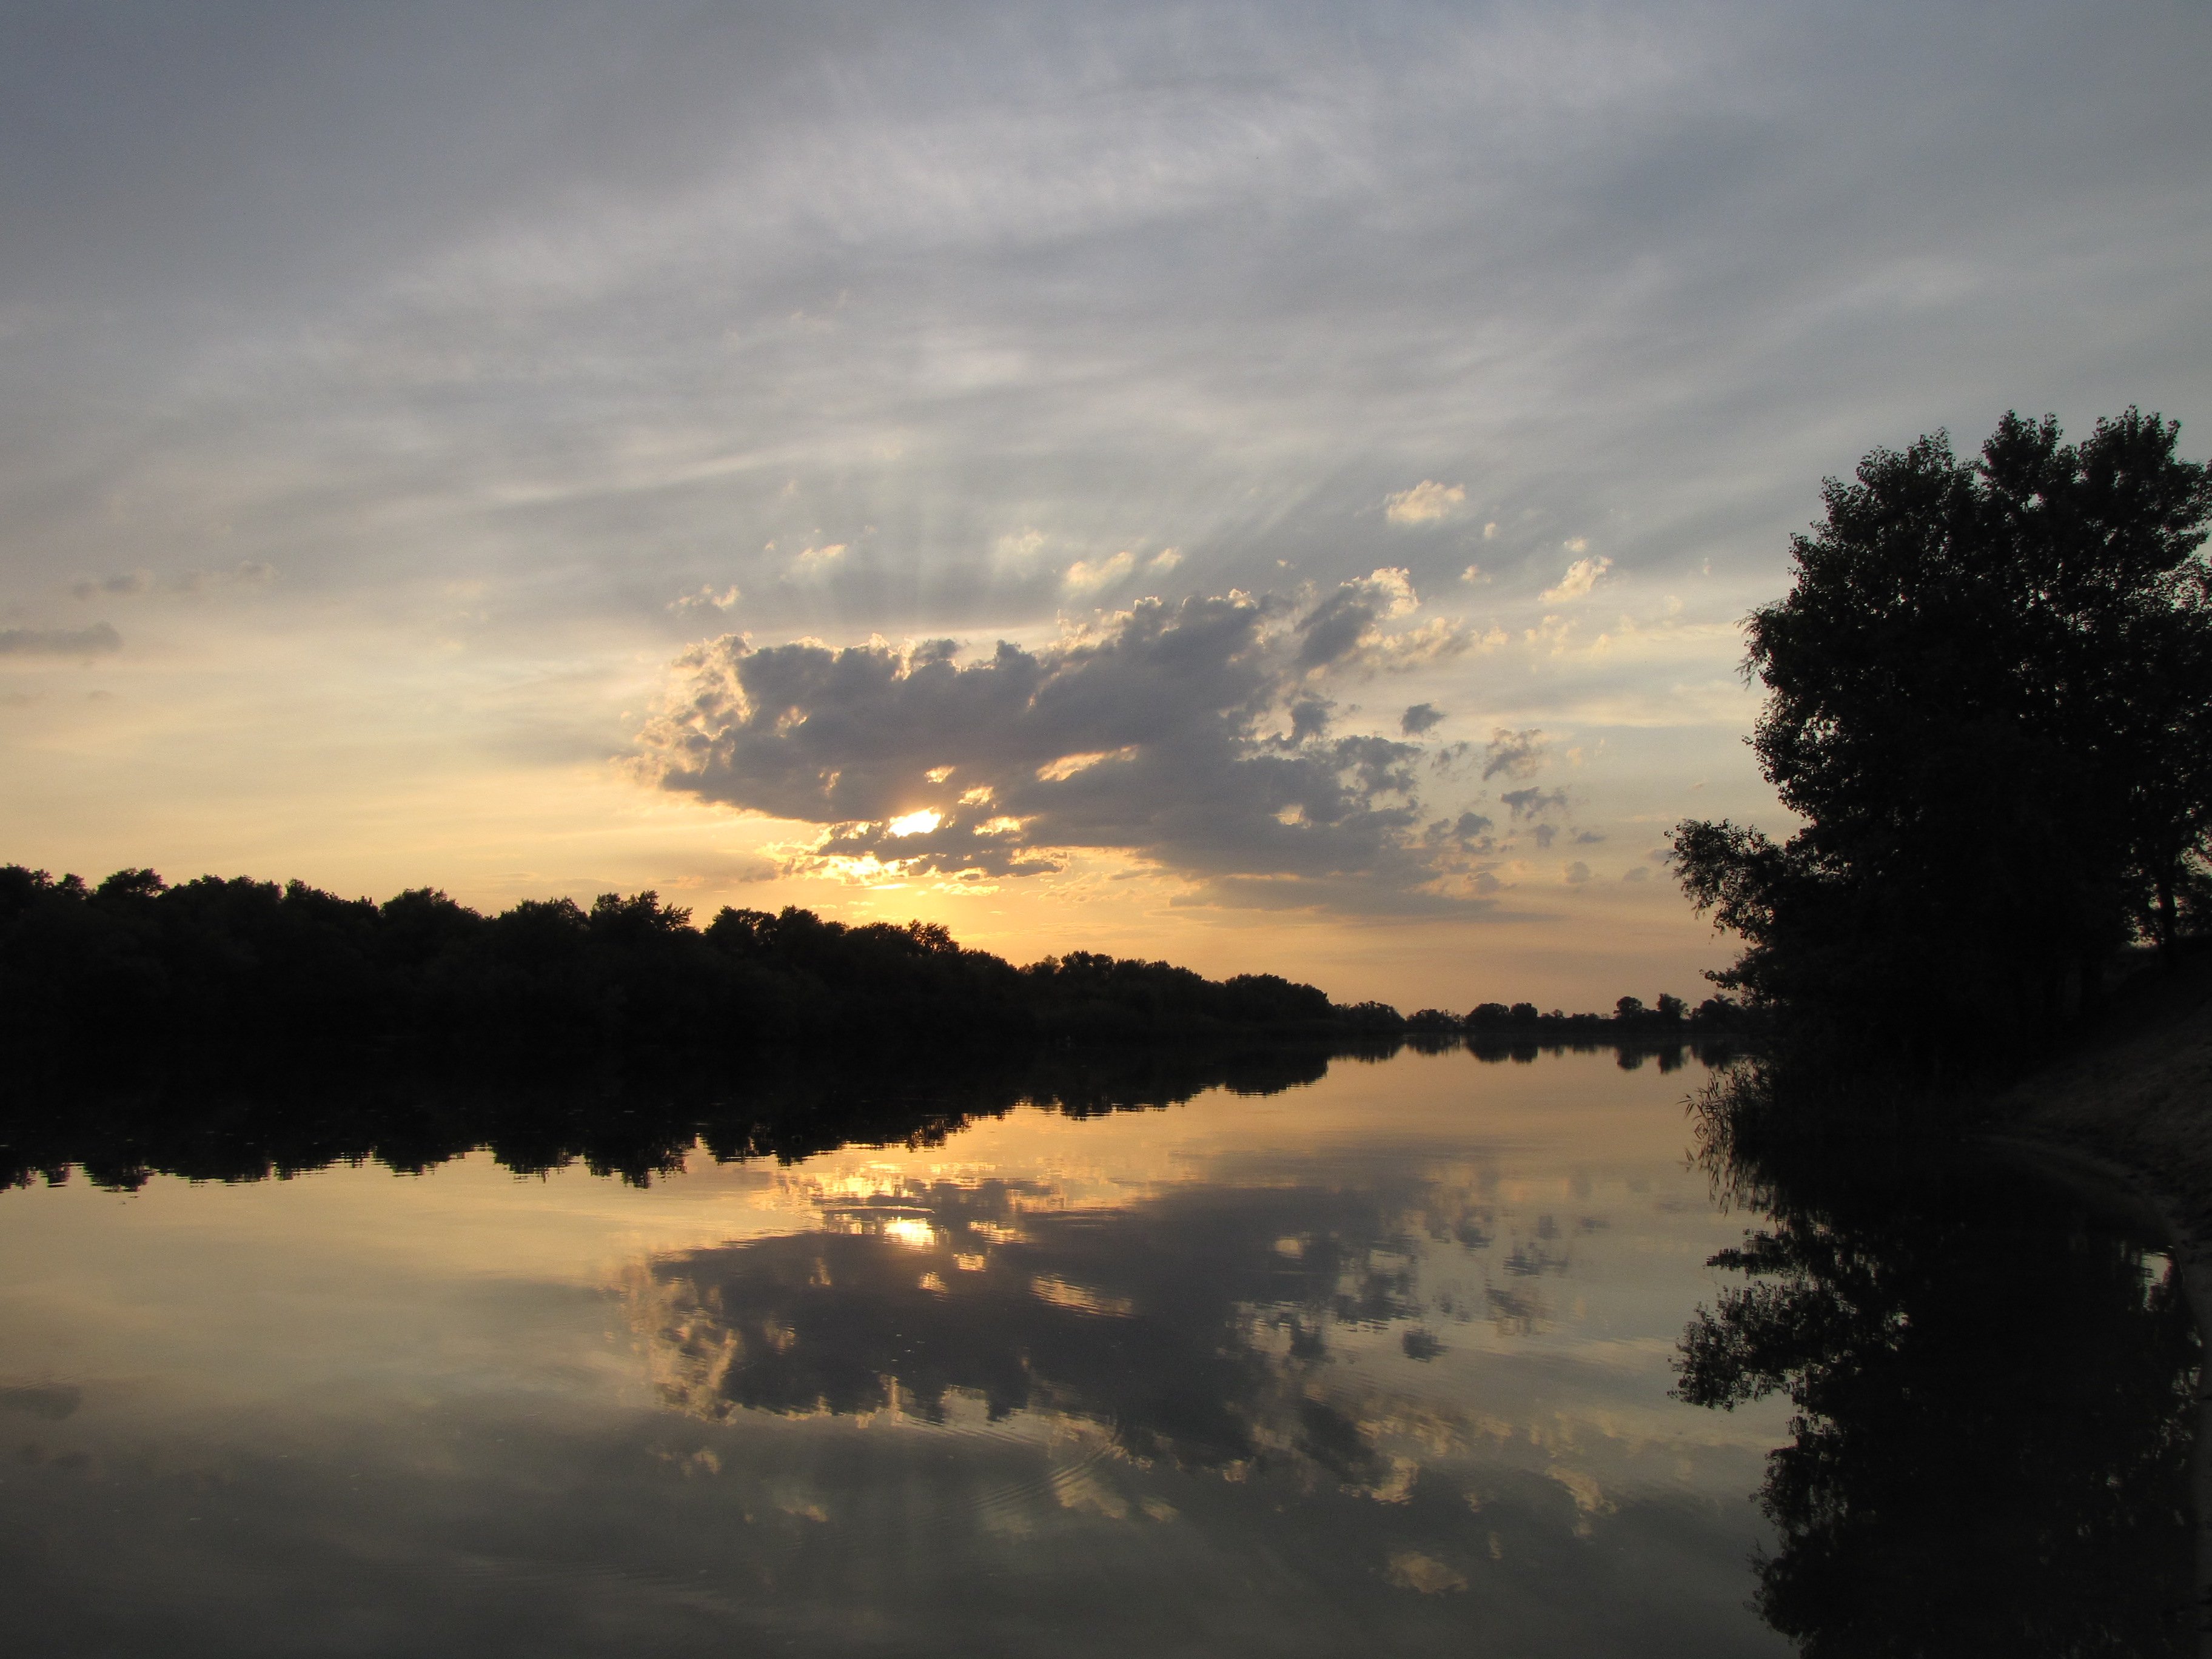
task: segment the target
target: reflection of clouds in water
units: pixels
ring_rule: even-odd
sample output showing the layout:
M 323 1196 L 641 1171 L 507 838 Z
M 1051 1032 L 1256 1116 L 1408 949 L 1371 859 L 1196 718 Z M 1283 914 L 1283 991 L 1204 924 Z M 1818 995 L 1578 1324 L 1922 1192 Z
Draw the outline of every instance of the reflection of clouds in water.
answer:
M 848 1418 L 1055 1446 L 1049 1486 L 1056 1508 L 1128 1520 L 1145 1514 L 1146 1492 L 1116 1484 L 1107 1464 L 1139 1472 L 1155 1463 L 1239 1479 L 1263 1471 L 1392 1504 L 1407 1502 L 1425 1468 L 1464 1457 L 1508 1458 L 1573 1499 L 1573 1530 L 1612 1510 L 1594 1476 L 1558 1463 L 1595 1441 L 1636 1456 L 1653 1440 L 1626 1415 L 1504 1422 L 1472 1408 L 1465 1366 L 1507 1358 L 1558 1334 L 1559 1321 L 1536 1282 L 1577 1271 L 1556 1217 L 1502 1202 L 1493 1171 L 1474 1164 L 1395 1181 L 1170 1186 L 1119 1208 L 1073 1206 L 1048 1182 L 1003 1180 L 966 1170 L 957 1181 L 880 1165 L 836 1176 L 812 1188 L 820 1230 L 666 1255 L 639 1267 L 628 1285 L 633 1323 L 646 1340 L 653 1382 L 669 1406 L 714 1423 L 754 1416 Z M 1580 1343 L 1615 1370 L 1655 1368 L 1670 1347 L 1593 1336 Z
M 82 1374 L 83 1405 L 64 1423 L 35 1342 L 0 1383 L 7 1500 L 22 1537 L 118 1536 L 114 1553 L 56 1565 L 64 1606 L 95 1607 L 118 1587 L 193 1650 L 233 1651 L 205 1627 L 323 1628 L 333 1615 L 386 1620 L 409 1594 L 426 1626 L 466 1625 L 466 1640 L 393 1639 L 410 1652 L 468 1652 L 481 1645 L 486 1585 L 507 1584 L 503 1645 L 568 1650 L 584 1630 L 626 1653 L 723 1646 L 828 1652 L 1026 1652 L 1044 1627 L 1081 1645 L 1217 1651 L 1465 1652 L 1471 1632 L 1492 1651 L 1642 1652 L 1662 1630 L 1684 1651 L 1742 1651 L 1742 1565 L 1757 1520 L 1745 1503 L 1783 1412 L 1720 1416 L 1666 1401 L 1679 1323 L 1737 1223 L 1652 1202 L 1702 1182 L 1665 1154 L 1576 1168 L 1447 1097 L 1433 1139 L 1376 1109 L 1372 1091 L 1309 1122 L 1278 1103 L 1079 1126 L 1031 1113 L 946 1147 L 857 1148 L 794 1164 L 695 1170 L 641 1194 L 568 1175 L 520 1189 L 494 1170 L 480 1199 L 533 1218 L 491 1273 L 465 1251 L 393 1289 L 383 1255 L 345 1278 L 310 1253 L 299 1277 L 322 1302 L 273 1297 L 166 1230 L 150 1237 L 194 1266 L 192 1284 L 159 1364 L 206 1353 L 214 1331 L 260 1411 L 227 1413 L 204 1436 L 221 1489 L 193 1487 L 155 1451 L 193 1442 L 191 1403 Z M 245 1309 L 331 1308 L 303 1334 L 343 1398 L 378 1407 L 333 1437 L 328 1390 L 295 1388 L 303 1328 Z M 319 1219 L 361 1173 L 260 1190 Z M 606 1342 L 604 1262 L 634 1262 L 622 1285 L 635 1352 Z M 1516 1334 L 1492 1324 L 1489 1290 L 1547 1297 L 1543 1316 Z M 556 1258 L 536 1219 L 549 1194 L 591 1223 Z M 431 1261 L 412 1207 L 377 1233 Z M 150 1345 L 137 1329 L 114 1338 L 115 1364 L 136 1378 Z M 179 1193 L 179 1229 L 240 1194 Z M 417 1205 L 438 1193 L 380 1176 L 380 1203 Z M 1457 1089 L 1459 1072 L 1425 1061 L 1389 1074 Z M 1513 1252 L 1549 1251 L 1562 1266 L 1529 1275 L 1507 1271 Z M 172 1291 L 137 1256 L 127 1285 Z M 125 1213 L 160 1218 L 161 1189 Z M 12 1461 L 35 1434 L 40 1462 Z

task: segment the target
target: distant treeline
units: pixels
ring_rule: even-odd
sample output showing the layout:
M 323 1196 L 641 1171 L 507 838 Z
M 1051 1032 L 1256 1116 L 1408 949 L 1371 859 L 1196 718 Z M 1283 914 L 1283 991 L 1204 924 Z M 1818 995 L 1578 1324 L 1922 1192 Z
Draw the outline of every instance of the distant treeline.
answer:
M 1463 1031 L 1471 1038 L 1525 1035 L 1547 1043 L 1679 1042 L 1686 1038 L 1751 1036 L 1756 1022 L 1750 1011 L 1727 996 L 1708 998 L 1693 1009 L 1682 999 L 1662 993 L 1651 1006 L 1633 995 L 1620 997 L 1612 1013 L 1567 1013 L 1557 1009 L 1541 1013 L 1533 1003 L 1482 1002 L 1463 1017 L 1433 1008 L 1418 1011 L 1404 1022 L 1409 1032 Z
M 994 954 L 963 947 L 938 923 L 844 925 L 793 907 L 775 914 L 725 907 L 704 928 L 653 892 L 601 895 L 587 909 L 566 898 L 526 902 L 489 916 L 424 888 L 380 902 L 342 897 L 302 884 L 206 877 L 171 887 L 150 870 L 122 870 L 96 884 L 14 866 L 0 868 L 0 1029 L 18 1067 L 127 1068 L 201 1053 L 488 1060 L 503 1068 L 694 1066 L 799 1043 L 943 1048 L 1036 1038 L 1198 1037 L 1258 1032 L 1321 1036 L 1365 1030 L 1373 1011 L 1335 1007 L 1320 989 L 1266 974 L 1214 981 L 1177 967 L 1079 951 L 1018 969 Z
M 1333 1058 L 1465 1048 L 1483 1062 L 1533 1061 L 1541 1051 L 1618 1049 L 1622 1066 L 1722 1059 L 1742 1014 L 1722 998 L 1692 1012 L 1669 996 L 1650 1010 L 1626 997 L 1610 1017 L 1486 1003 L 1464 1017 L 1430 1008 L 1407 1018 L 1379 1001 L 1336 1006 L 1318 988 L 1264 975 L 1213 981 L 1173 965 L 1076 952 L 1018 969 L 928 924 L 845 926 L 805 911 L 723 910 L 703 929 L 652 893 L 525 902 L 489 917 L 424 889 L 378 903 L 289 885 L 209 877 L 173 886 L 140 869 L 98 882 L 0 867 L 0 1188 L 80 1168 L 104 1184 L 129 1187 L 155 1173 L 245 1180 L 365 1158 L 416 1170 L 483 1146 L 522 1172 L 578 1162 L 638 1179 L 673 1166 L 696 1145 L 720 1158 L 802 1156 L 848 1142 L 926 1141 L 1028 1100 L 1077 1115 L 1174 1103 L 1211 1087 L 1266 1093 L 1319 1079 Z
M 13 1085 L 112 1085 L 199 1062 L 291 1068 L 297 1060 L 488 1068 L 500 1075 L 707 1072 L 773 1050 L 830 1045 L 883 1052 L 1000 1049 L 1052 1043 L 1268 1039 L 1331 1042 L 1465 1032 L 1553 1043 L 1679 1038 L 1740 1029 L 1734 1006 L 1716 999 L 1693 1012 L 1670 996 L 1651 1009 L 1625 997 L 1610 1018 L 1486 1004 L 1464 1017 L 1427 1009 L 1408 1018 L 1383 1003 L 1334 1004 L 1320 988 L 1263 973 L 1216 981 L 1174 965 L 1077 951 L 1019 968 L 989 952 L 962 947 L 939 923 L 844 925 L 804 909 L 721 909 L 703 928 L 653 892 L 601 895 L 587 909 L 568 899 L 527 901 L 489 916 L 424 888 L 377 903 L 305 886 L 208 876 L 173 886 L 149 870 L 125 869 L 94 884 L 14 865 L 0 869 L 0 1027 Z

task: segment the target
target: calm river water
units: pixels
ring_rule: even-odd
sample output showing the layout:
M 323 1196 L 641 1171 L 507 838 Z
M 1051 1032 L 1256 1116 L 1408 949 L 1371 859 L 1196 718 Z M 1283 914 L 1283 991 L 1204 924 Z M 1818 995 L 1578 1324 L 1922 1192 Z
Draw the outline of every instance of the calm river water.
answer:
M 2158 1255 L 2125 1224 L 2014 1170 L 1905 1199 L 1783 1216 L 1723 1204 L 1689 1151 L 1683 1102 L 1703 1070 L 1623 1069 L 1609 1052 L 1489 1065 L 1457 1052 L 1335 1064 L 1312 1085 L 1081 1120 L 1026 1107 L 917 1149 L 854 1146 L 787 1164 L 708 1159 L 641 1188 L 575 1169 L 520 1179 L 479 1154 L 410 1176 L 370 1165 L 234 1186 L 157 1177 L 129 1194 L 71 1182 L 0 1193 L 0 1585 L 11 1650 L 27 1654 L 690 1655 L 704 1653 L 1740 1655 L 1788 1653 L 1820 1630 L 1893 1617 L 1940 1645 L 2002 1598 L 2058 1597 L 2052 1652 L 2188 1650 L 2188 1460 L 2196 1345 Z M 1726 1370 L 1771 1349 L 1812 1406 L 1739 1386 L 1730 1411 L 1674 1398 L 1685 1328 L 1715 1310 Z M 1707 1261 L 1764 1230 L 1767 1277 Z

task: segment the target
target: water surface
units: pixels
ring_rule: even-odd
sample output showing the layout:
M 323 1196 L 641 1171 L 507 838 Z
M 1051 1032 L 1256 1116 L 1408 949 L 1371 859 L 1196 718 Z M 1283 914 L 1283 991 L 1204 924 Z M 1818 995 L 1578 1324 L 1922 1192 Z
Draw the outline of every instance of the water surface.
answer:
M 1610 1053 L 1481 1065 L 1464 1051 L 1334 1066 L 1313 1085 L 1084 1119 L 1026 1107 L 927 1144 L 688 1167 L 641 1188 L 573 1168 L 520 1178 L 478 1153 L 410 1176 L 367 1165 L 229 1186 L 158 1177 L 125 1194 L 76 1181 L 0 1194 L 0 1586 L 22 1652 L 222 1654 L 1108 1653 L 1753 1655 L 1793 1650 L 1753 1606 L 1756 1561 L 1790 1547 L 1758 1503 L 1771 1455 L 1804 1429 L 1778 1393 L 1715 1410 L 1673 1397 L 1685 1325 L 1745 1281 L 1708 1263 L 1763 1218 L 1717 1207 L 1710 1175 L 1691 1164 L 1681 1103 L 1698 1073 L 1622 1068 Z M 2094 1247 L 2124 1267 L 2130 1309 L 2153 1297 L 2140 1242 L 2106 1227 Z

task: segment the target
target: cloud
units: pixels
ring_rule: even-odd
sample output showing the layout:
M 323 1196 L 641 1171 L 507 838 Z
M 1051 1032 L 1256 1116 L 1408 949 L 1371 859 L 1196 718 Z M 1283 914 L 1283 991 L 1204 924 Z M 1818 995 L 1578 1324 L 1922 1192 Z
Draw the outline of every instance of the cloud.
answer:
M 1414 665 L 1464 648 L 1465 634 L 1454 623 L 1442 618 L 1400 635 L 1385 636 L 1380 623 L 1411 614 L 1419 605 L 1407 570 L 1385 567 L 1364 578 L 1343 584 L 1298 620 L 1297 666 L 1310 673 L 1358 661 L 1369 669 Z
M 1592 873 L 1587 863 L 1577 860 L 1565 867 L 1563 871 L 1563 881 L 1571 885 L 1579 885 L 1589 882 L 1592 878 Z
M 1169 548 L 1140 562 L 1135 552 L 1125 550 L 1096 563 L 1079 560 L 1069 567 L 1062 577 L 1063 586 L 1073 593 L 1085 594 L 1099 592 L 1124 582 L 1141 568 L 1145 573 L 1165 574 L 1181 562 L 1181 554 L 1176 548 Z
M 709 585 L 702 585 L 696 592 L 684 595 L 672 602 L 667 608 L 682 616 L 709 611 L 719 612 L 727 611 L 743 597 L 738 585 L 732 584 L 718 592 Z
M 1485 781 L 1502 774 L 1510 780 L 1519 781 L 1533 777 L 1542 767 L 1547 745 L 1544 732 L 1536 727 L 1517 731 L 1495 727 L 1486 751 L 1486 762 L 1481 775 Z
M 1272 597 L 1148 599 L 1035 650 L 1005 641 L 969 659 L 947 638 L 896 647 L 879 640 L 840 648 L 805 641 L 759 649 L 732 635 L 701 645 L 680 659 L 667 702 L 640 738 L 648 769 L 662 787 L 821 828 L 815 841 L 792 854 L 793 868 L 820 874 L 899 872 L 980 879 L 1048 873 L 1081 849 L 1120 851 L 1226 890 L 1232 880 L 1275 884 L 1272 893 L 1237 901 L 1341 905 L 1359 891 L 1400 894 L 1465 872 L 1463 842 L 1488 823 L 1464 816 L 1465 838 L 1425 841 L 1417 774 L 1424 746 L 1380 735 L 1333 732 L 1331 704 L 1304 689 L 1327 659 L 1355 659 L 1406 586 L 1389 571 L 1343 586 L 1300 614 Z
M 1587 596 L 1611 567 L 1610 557 L 1579 558 L 1571 565 L 1557 586 L 1546 591 L 1540 596 L 1544 602 L 1555 603 L 1581 599 Z M 1577 550 L 1586 544 L 1578 538 L 1567 544 L 1569 550 Z
M 264 586 L 275 579 L 276 568 L 264 562 L 248 559 L 224 569 L 186 569 L 161 582 L 149 570 L 138 570 L 80 580 L 70 584 L 68 592 L 81 602 L 100 598 L 135 598 L 163 589 L 173 593 L 197 594 L 212 587 L 229 586 Z
M 1071 565 L 1063 576 L 1063 586 L 1078 594 L 1100 592 L 1108 587 L 1117 585 L 1133 573 L 1135 567 L 1134 555 L 1127 550 L 1097 562 L 1079 561 Z
M 1390 523 L 1402 525 L 1431 523 L 1452 517 L 1464 510 L 1466 497 L 1465 487 L 1425 480 L 1407 489 L 1386 497 L 1386 518 Z
M 1431 703 L 1423 702 L 1407 708 L 1401 717 L 1400 728 L 1402 735 L 1418 737 L 1434 728 L 1447 717 Z
M 188 569 L 175 578 L 172 585 L 175 592 L 189 594 L 199 593 L 209 588 L 229 586 L 263 586 L 273 580 L 276 574 L 273 566 L 260 561 L 245 560 L 227 569 L 215 570 Z
M 123 643 L 112 624 L 103 622 L 76 629 L 20 628 L 0 629 L 0 655 L 84 657 L 116 652 Z
M 139 570 L 111 574 L 102 578 L 81 580 L 71 584 L 69 592 L 81 601 L 102 597 L 134 597 L 150 591 L 155 586 L 155 578 L 150 571 Z
M 1569 802 L 1564 789 L 1545 792 L 1532 787 L 1503 793 L 1499 799 L 1509 807 L 1514 821 L 1534 820 L 1550 811 L 1565 811 Z

